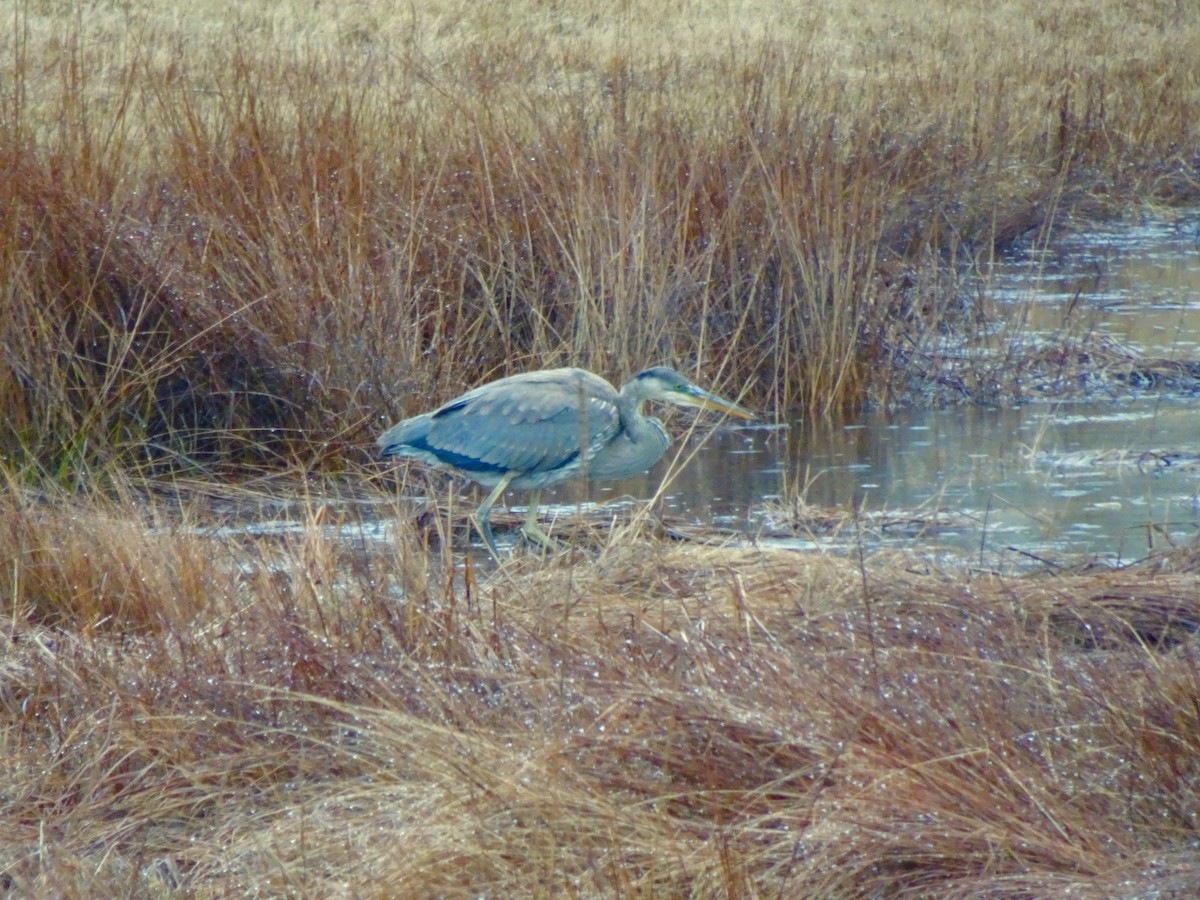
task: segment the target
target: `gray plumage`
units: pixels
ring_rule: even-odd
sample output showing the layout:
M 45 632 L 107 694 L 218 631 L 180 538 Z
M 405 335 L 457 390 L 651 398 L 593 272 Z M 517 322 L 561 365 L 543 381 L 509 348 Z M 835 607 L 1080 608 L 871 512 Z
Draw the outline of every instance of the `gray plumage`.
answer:
M 520 374 L 482 385 L 428 413 L 406 419 L 384 432 L 377 441 L 381 458 L 405 457 L 455 472 L 493 489 L 474 515 L 475 524 L 492 554 L 496 549 L 487 518 L 493 504 L 508 487 L 533 491 L 522 532 L 533 540 L 549 545 L 553 543 L 536 524 L 536 513 L 541 489 L 584 475 L 593 480 L 614 479 L 646 471 L 665 453 L 670 441 L 660 421 L 642 416 L 642 406 L 648 399 L 719 411 L 747 419 L 754 415 L 738 405 L 699 388 L 670 368 L 656 367 L 640 372 L 618 391 L 602 377 L 573 367 Z

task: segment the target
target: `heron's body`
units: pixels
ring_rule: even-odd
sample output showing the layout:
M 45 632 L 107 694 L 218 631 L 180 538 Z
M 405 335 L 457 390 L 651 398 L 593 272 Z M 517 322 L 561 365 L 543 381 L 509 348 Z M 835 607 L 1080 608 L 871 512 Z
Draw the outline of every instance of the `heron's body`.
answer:
M 744 418 L 753 418 L 747 410 L 697 387 L 669 368 L 656 367 L 635 375 L 619 392 L 605 379 L 580 369 L 566 368 L 519 374 L 477 387 L 432 412 L 405 419 L 385 432 L 377 441 L 382 457 L 407 457 L 460 474 L 493 489 L 477 511 L 474 519 L 491 552 L 496 551 L 486 516 L 506 488 L 533 490 L 523 532 L 541 543 L 552 543 L 535 523 L 540 490 L 584 475 L 594 480 L 614 479 L 646 471 L 663 456 L 671 441 L 659 420 L 642 416 L 641 407 L 648 400 L 662 400 L 688 406 L 716 409 Z

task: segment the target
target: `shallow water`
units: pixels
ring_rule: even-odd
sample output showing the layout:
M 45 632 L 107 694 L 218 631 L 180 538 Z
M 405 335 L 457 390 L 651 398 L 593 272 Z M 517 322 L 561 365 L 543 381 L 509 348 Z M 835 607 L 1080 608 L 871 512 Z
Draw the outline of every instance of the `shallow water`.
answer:
M 690 465 L 677 474 L 663 501 L 664 512 L 685 522 L 719 526 L 765 542 L 810 546 L 814 540 L 782 538 L 785 525 L 773 503 L 800 490 L 810 506 L 864 511 L 863 526 L 817 544 L 855 541 L 864 534 L 868 549 L 887 545 L 988 566 L 1023 565 L 1080 553 L 1120 563 L 1143 557 L 1153 550 L 1193 540 L 1200 529 L 1200 404 L 1194 401 L 1147 399 L 1104 404 L 1032 405 L 1006 410 L 970 408 L 872 415 L 850 422 L 794 423 L 789 429 L 721 429 L 713 433 Z M 879 534 L 868 514 L 885 510 L 937 526 L 914 538 L 918 525 Z M 655 470 L 645 486 L 627 482 L 595 487 L 593 499 L 652 490 Z
M 812 540 L 779 537 L 785 525 L 773 503 L 799 492 L 809 505 L 870 512 L 887 511 L 931 519 L 941 510 L 948 523 L 918 537 L 901 527 L 893 537 L 870 528 L 853 530 L 871 546 L 893 544 L 939 557 L 952 555 L 992 567 L 1083 555 L 1120 563 L 1196 539 L 1200 517 L 1200 397 L 1157 395 L 1098 402 L 1041 402 L 1008 409 L 961 408 L 871 414 L 843 422 L 792 422 L 785 428 L 722 428 L 711 434 L 689 465 L 677 473 L 663 501 L 664 512 L 694 524 L 725 528 L 755 539 L 809 546 Z M 1056 242 L 1054 256 L 1025 248 L 998 262 L 981 279 L 981 288 L 1011 321 L 1019 321 L 1021 340 L 1051 340 L 1065 328 L 1104 333 L 1146 355 L 1200 360 L 1200 213 L 1112 224 Z M 665 460 L 646 478 L 593 488 L 592 499 L 651 495 L 667 467 Z M 828 545 L 847 538 L 818 539 Z
M 1031 247 L 1020 247 L 1007 257 L 996 261 L 981 278 L 985 293 L 996 301 L 1006 316 L 1036 336 L 1058 333 L 1066 326 L 1080 330 L 1098 330 L 1144 354 L 1200 359 L 1200 211 L 1191 210 L 1181 213 L 1146 216 L 1127 222 L 1108 223 L 1057 239 L 1052 252 Z
M 934 559 L 1002 569 L 1098 559 L 1114 564 L 1140 559 L 1153 551 L 1196 540 L 1200 527 L 1200 397 L 1151 393 L 1096 402 L 1041 401 L 1003 410 L 976 407 L 874 413 L 843 421 L 796 421 L 780 425 L 722 426 L 703 438 L 680 442 L 649 474 L 582 490 L 570 485 L 546 493 L 541 510 L 547 515 L 575 513 L 582 498 L 623 511 L 654 495 L 665 475 L 671 476 L 656 508 L 670 524 L 716 531 L 737 540 L 851 551 L 892 546 Z M 1108 226 L 1058 241 L 1054 256 L 1027 248 L 1001 260 L 980 278 L 980 292 L 1002 311 L 1010 340 L 1031 342 L 1060 340 L 1064 329 L 1104 333 L 1146 355 L 1200 360 L 1200 210 L 1189 218 L 1147 219 Z M 799 496 L 810 511 L 832 510 L 842 525 L 824 531 L 788 516 Z M 345 540 L 389 540 L 391 522 L 368 515 Z M 509 494 L 513 512 L 523 513 L 524 494 Z M 510 546 L 515 537 L 498 531 L 498 543 Z M 287 520 L 275 517 L 271 529 L 288 528 Z M 681 448 L 687 465 L 675 464 L 675 451 Z M 885 512 L 892 515 L 890 527 L 880 523 Z M 477 503 L 475 493 L 457 502 Z

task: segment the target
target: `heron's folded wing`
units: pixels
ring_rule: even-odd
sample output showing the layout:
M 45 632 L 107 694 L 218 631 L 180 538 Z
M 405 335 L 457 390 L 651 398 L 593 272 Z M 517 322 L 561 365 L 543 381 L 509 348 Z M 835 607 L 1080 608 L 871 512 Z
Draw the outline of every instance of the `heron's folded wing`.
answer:
M 480 471 L 536 473 L 550 471 L 569 465 L 582 454 L 587 459 L 621 430 L 614 390 L 601 379 L 573 376 L 574 370 L 557 370 L 547 373 L 535 373 L 490 384 L 469 393 L 434 412 L 425 443 L 434 451 L 453 455 L 459 468 Z

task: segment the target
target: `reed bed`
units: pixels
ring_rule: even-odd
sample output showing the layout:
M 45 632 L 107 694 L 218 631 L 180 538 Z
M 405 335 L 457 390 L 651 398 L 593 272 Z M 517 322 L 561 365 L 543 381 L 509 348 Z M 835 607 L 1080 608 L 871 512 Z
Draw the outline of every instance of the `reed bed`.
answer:
M 21 896 L 413 895 L 436 896 L 995 896 L 1188 894 L 1200 881 L 1195 856 L 1200 718 L 1196 554 L 1178 552 L 1127 570 L 1007 577 L 940 572 L 893 554 L 857 562 L 816 554 L 695 546 L 618 532 L 603 549 L 516 558 L 489 577 L 461 566 L 439 576 L 407 522 L 380 542 L 346 540 L 351 511 L 318 506 L 272 532 L 220 533 L 194 509 L 160 507 L 152 536 L 131 534 L 126 521 L 147 514 L 144 502 L 123 516 L 13 489 L 3 500 L 4 596 L 11 599 L 0 678 L 0 822 L 0 879 Z
M 1022 235 L 1048 235 L 1055 222 L 1149 198 L 1195 198 L 1194 125 L 1200 96 L 1189 74 L 1200 49 L 1200 27 L 1174 3 L 958 4 L 821 2 L 787 6 L 628 2 L 603 13 L 586 3 L 261 4 L 245 2 L 55 4 L 14 2 L 0 53 L 0 313 L 8 324 L 0 373 L 0 452 L 33 475 L 88 484 L 110 467 L 188 472 L 290 463 L 336 471 L 379 426 L 487 377 L 574 362 L 620 379 L 655 361 L 671 363 L 778 416 L 922 396 L 910 378 L 962 317 L 965 301 L 953 274 Z
M 1195 200 L 1200 23 L 1176 2 L 810 3 L 474 3 L 16 2 L 0 27 L 0 482 L 0 890 L 23 896 L 888 896 L 1185 895 L 1195 892 L 1200 709 L 1196 551 L 1179 551 L 1128 569 L 1017 576 L 941 571 L 896 555 L 860 559 L 672 542 L 644 516 L 584 529 L 572 550 L 516 557 L 493 571 L 453 552 L 442 514 L 415 525 L 363 462 L 379 428 L 491 376 L 579 363 L 616 380 L 662 361 L 774 417 L 951 393 L 993 402 L 1001 372 L 938 369 L 938 348 L 980 322 L 962 274 L 1020 236 L 1040 243 L 1069 220 L 1145 200 Z M 1070 352 L 1031 360 L 1038 373 L 1096 360 L 1106 383 L 1194 376 L 1184 363 L 1139 359 L 1072 334 Z

